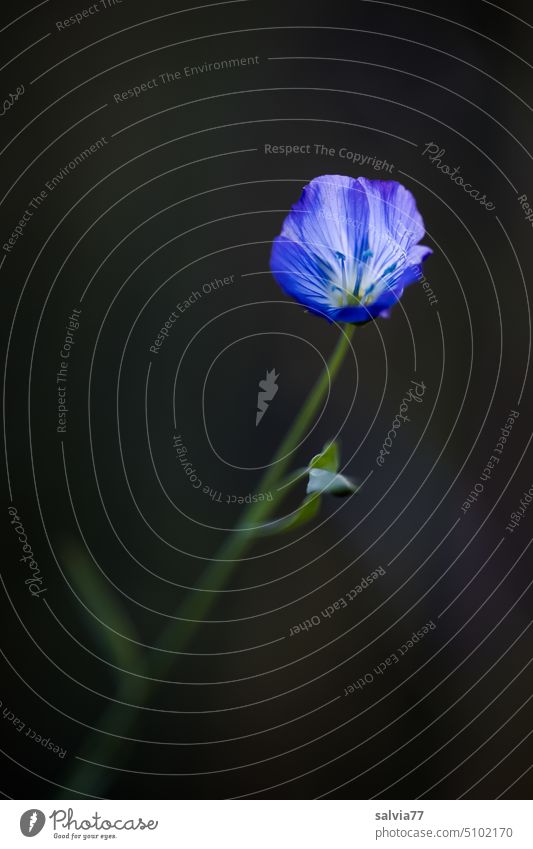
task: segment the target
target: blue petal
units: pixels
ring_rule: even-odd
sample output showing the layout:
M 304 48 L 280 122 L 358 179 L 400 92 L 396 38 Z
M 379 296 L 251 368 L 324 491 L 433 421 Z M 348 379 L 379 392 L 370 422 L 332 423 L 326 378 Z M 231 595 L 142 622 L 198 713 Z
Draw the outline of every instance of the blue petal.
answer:
M 290 296 L 303 303 L 313 311 L 328 316 L 332 308 L 329 294 L 329 281 L 333 273 L 330 265 L 306 246 L 296 241 L 292 241 L 281 235 L 274 240 L 271 258 L 271 267 L 273 274 L 284 291 Z
M 432 249 L 426 246 L 420 245 L 415 245 L 410 250 L 406 262 L 404 270 L 400 278 L 396 281 L 396 285 L 400 285 L 404 287 L 420 280 L 423 276 L 422 264 L 428 256 L 433 253 Z
M 313 248 L 324 261 L 338 267 L 339 255 L 357 260 L 367 248 L 368 207 L 357 181 L 349 177 L 333 175 L 326 175 L 314 179 L 304 188 L 301 197 L 285 220 L 282 230 L 282 236 Z
M 368 225 L 368 241 L 372 256 L 365 275 L 370 285 L 376 285 L 376 298 L 379 291 L 394 284 L 401 279 L 410 261 L 410 254 L 425 233 L 422 217 L 418 211 L 414 197 L 406 188 L 396 181 L 374 181 L 359 177 L 357 182 L 365 192 L 369 208 Z M 431 249 L 425 248 L 425 257 Z

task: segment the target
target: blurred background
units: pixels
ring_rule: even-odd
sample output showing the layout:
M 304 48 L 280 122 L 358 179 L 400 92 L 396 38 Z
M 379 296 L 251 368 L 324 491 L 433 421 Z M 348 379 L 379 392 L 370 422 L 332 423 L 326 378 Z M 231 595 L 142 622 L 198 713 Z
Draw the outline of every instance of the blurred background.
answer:
M 29 2 L 3 11 L 2 126 L 2 310 L 5 367 L 5 538 L 2 571 L 3 632 L 0 695 L 4 794 L 16 798 L 211 798 L 244 796 L 287 798 L 529 797 L 530 791 L 531 516 L 520 502 L 531 486 L 530 276 L 533 243 L 525 205 L 531 201 L 531 10 L 526 3 L 419 3 L 417 8 L 389 2 L 231 2 L 192 7 L 130 0 L 92 12 L 55 0 L 32 9 Z M 341 442 L 343 471 L 365 483 L 352 498 L 324 500 L 319 518 L 287 535 L 256 541 L 237 563 L 216 560 L 336 343 L 339 330 L 288 300 L 268 272 L 271 243 L 308 180 L 327 173 L 402 181 L 415 195 L 434 253 L 391 316 L 357 328 L 352 347 L 316 424 L 291 458 L 291 469 L 301 468 L 333 437 Z M 413 379 L 426 386 L 381 468 L 375 460 Z M 258 384 L 274 368 L 279 390 L 257 427 Z M 439 164 L 459 171 L 479 196 L 468 195 Z M 304 482 L 293 489 L 277 515 L 302 501 Z M 355 599 L 328 616 L 321 613 L 357 587 Z M 58 382 L 66 339 L 70 345 L 66 383 Z M 58 387 L 66 388 L 66 419 L 58 419 Z M 175 447 L 178 435 L 194 477 L 188 477 Z M 435 626 L 401 653 L 408 639 L 429 622 Z M 513 423 L 498 454 L 494 450 L 511 414 Z M 29 208 L 21 236 L 7 241 Z M 524 518 L 507 528 L 519 508 Z

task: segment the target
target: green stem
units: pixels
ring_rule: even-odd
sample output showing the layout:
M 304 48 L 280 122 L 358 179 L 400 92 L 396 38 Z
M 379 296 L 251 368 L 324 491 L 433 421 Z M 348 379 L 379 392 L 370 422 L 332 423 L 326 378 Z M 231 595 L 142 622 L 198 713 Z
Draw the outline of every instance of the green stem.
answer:
M 149 665 L 148 675 L 153 678 L 163 678 L 171 669 L 177 654 L 186 649 L 218 599 L 218 592 L 226 586 L 244 554 L 252 544 L 258 528 L 269 519 L 290 488 L 286 485 L 274 500 L 253 503 L 242 514 L 234 531 L 228 534 L 215 559 L 204 569 L 195 586 L 179 605 L 173 618 L 163 630 L 157 644 L 156 658 Z M 294 451 L 307 433 L 339 371 L 351 343 L 354 326 L 349 324 L 342 331 L 328 362 L 258 485 L 256 492 L 267 492 L 277 487 L 283 479 Z M 136 711 L 121 704 L 111 703 L 105 710 L 98 727 L 109 734 L 89 734 L 79 755 L 93 762 L 112 764 L 123 741 L 109 733 L 127 736 L 135 722 Z M 65 779 L 66 786 L 94 794 L 96 785 L 100 793 L 114 775 L 112 770 L 94 772 L 99 769 L 78 759 L 71 767 Z M 120 681 L 116 696 L 121 701 L 131 704 L 141 704 L 146 701 L 155 683 L 146 678 L 126 675 Z
M 198 580 L 195 588 L 179 606 L 176 617 L 180 621 L 172 620 L 163 632 L 159 647 L 180 651 L 188 643 L 217 599 L 217 592 L 224 587 L 237 567 L 239 560 L 252 543 L 258 527 L 270 518 L 273 510 L 279 506 L 280 498 L 269 501 L 256 502 L 243 511 L 235 530 L 230 533 L 218 552 L 216 559 L 208 565 Z M 332 385 L 350 347 L 355 325 L 348 325 L 343 330 L 325 368 L 282 442 L 258 485 L 256 492 L 269 492 L 280 483 L 292 458 L 291 454 L 305 436 Z M 212 592 L 196 592 L 196 590 L 207 590 Z

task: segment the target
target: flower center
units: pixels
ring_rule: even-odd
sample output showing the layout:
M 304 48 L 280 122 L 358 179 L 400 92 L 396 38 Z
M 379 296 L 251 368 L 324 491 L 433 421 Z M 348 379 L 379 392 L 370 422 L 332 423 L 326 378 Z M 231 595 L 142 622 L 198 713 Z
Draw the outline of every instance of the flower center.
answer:
M 332 283 L 332 300 L 336 307 L 367 305 L 375 299 L 372 294 L 380 281 L 376 280 L 370 284 L 365 281 L 371 274 L 371 270 L 367 261 L 373 257 L 373 251 L 366 250 L 362 253 L 359 261 L 350 265 L 342 252 L 336 250 L 335 255 L 339 263 L 340 273 L 337 278 L 338 282 Z
M 337 278 L 338 282 L 332 282 L 332 299 L 334 304 L 338 307 L 352 305 L 358 305 L 360 302 L 360 298 L 355 292 L 356 281 L 348 266 L 345 255 L 341 251 L 336 251 L 335 255 L 339 263 L 340 269 L 340 274 Z

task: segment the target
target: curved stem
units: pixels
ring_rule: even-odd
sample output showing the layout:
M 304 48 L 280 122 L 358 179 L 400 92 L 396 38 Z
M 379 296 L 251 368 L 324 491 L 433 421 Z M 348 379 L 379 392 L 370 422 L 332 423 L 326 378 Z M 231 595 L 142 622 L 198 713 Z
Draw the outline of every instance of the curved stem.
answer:
M 233 532 L 229 534 L 213 561 L 202 572 L 193 590 L 189 591 L 156 643 L 156 658 L 148 666 L 145 677 L 135 674 L 121 676 L 114 703 L 108 704 L 99 722 L 100 735 L 90 734 L 81 747 L 80 756 L 71 766 L 65 780 L 67 786 L 82 792 L 94 793 L 95 784 L 101 792 L 105 784 L 110 782 L 114 773 L 110 770 L 95 773 L 100 762 L 111 766 L 138 713 L 133 706 L 147 701 L 148 697 L 158 678 L 167 675 L 175 660 L 176 654 L 186 648 L 217 601 L 219 591 L 226 585 L 239 564 L 239 560 L 253 542 L 258 527 L 270 517 L 288 490 L 286 486 L 275 500 L 252 503 L 243 513 Z M 328 362 L 258 485 L 256 492 L 264 492 L 274 489 L 282 480 L 291 459 L 291 454 L 305 436 L 339 371 L 351 343 L 354 326 L 349 324 L 343 329 Z
M 181 621 L 172 620 L 162 634 L 161 648 L 181 650 L 190 640 L 200 622 L 190 620 L 202 620 L 217 600 L 216 592 L 226 585 L 238 564 L 238 560 L 252 543 L 258 527 L 268 519 L 279 504 L 279 500 L 256 502 L 243 511 L 235 530 L 228 537 L 217 553 L 217 558 L 207 566 L 197 582 L 195 589 L 180 605 L 176 613 L 176 619 Z M 256 492 L 270 491 L 281 481 L 291 460 L 291 454 L 304 437 L 335 379 L 350 347 L 355 325 L 348 325 L 341 334 L 327 364 L 278 449 L 271 463 L 256 488 Z M 197 589 L 213 591 L 197 593 Z

